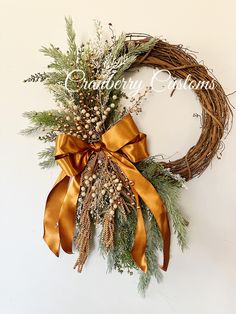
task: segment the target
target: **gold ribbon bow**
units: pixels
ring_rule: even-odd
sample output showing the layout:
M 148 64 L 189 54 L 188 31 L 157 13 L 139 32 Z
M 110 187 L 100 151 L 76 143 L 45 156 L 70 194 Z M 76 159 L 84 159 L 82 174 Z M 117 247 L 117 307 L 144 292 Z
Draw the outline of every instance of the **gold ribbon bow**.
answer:
M 65 134 L 57 135 L 55 157 L 62 170 L 62 171 L 47 198 L 44 219 L 44 239 L 49 247 L 56 256 L 59 256 L 59 250 L 60 244 L 64 251 L 68 253 L 72 253 L 72 247 L 75 224 L 76 206 L 78 197 L 80 190 L 80 176 L 86 165 L 91 155 L 95 152 L 102 150 L 116 163 L 127 177 L 134 184 L 131 187 L 136 199 L 137 209 L 137 222 L 135 238 L 131 253 L 134 260 L 139 267 L 145 272 L 147 271 L 147 265 L 145 253 L 146 247 L 146 236 L 145 227 L 139 200 L 139 195 L 154 216 L 163 238 L 163 264 L 162 269 L 167 270 L 169 259 L 170 237 L 170 232 L 167 213 L 166 209 L 159 195 L 153 186 L 137 169 L 133 163 L 140 161 L 148 157 L 145 134 L 140 133 L 131 116 L 127 115 L 102 135 L 100 142 L 89 144 L 75 137 Z

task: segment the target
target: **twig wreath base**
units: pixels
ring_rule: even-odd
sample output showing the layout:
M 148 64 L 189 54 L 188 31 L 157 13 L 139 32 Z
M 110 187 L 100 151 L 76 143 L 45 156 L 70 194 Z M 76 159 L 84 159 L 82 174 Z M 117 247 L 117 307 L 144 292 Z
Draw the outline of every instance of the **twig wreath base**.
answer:
M 164 167 L 170 168 L 172 172 L 180 175 L 187 180 L 191 179 L 202 174 L 209 165 L 215 155 L 221 151 L 223 143 L 222 138 L 230 131 L 232 119 L 232 112 L 228 98 L 219 82 L 209 71 L 205 65 L 201 64 L 185 49 L 180 45 L 175 45 L 159 39 L 153 48 L 146 53 L 138 57 L 136 61 L 133 65 L 134 67 L 149 66 L 169 71 L 174 78 L 185 80 L 190 74 L 192 79 L 198 83 L 204 81 L 208 82 L 214 80 L 215 85 L 214 89 L 207 89 L 202 88 L 194 90 L 199 100 L 202 107 L 202 117 L 201 134 L 196 144 L 190 148 L 185 156 L 175 161 L 163 162 Z M 138 34 L 127 34 L 128 39 L 136 43 L 145 42 L 149 37 L 133 40 L 132 38 L 139 36 Z

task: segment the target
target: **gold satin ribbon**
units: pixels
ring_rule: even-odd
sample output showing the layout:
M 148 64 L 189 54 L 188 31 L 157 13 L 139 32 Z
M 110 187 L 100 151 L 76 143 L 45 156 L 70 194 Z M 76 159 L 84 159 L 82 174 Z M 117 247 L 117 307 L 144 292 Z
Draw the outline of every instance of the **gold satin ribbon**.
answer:
M 72 253 L 72 247 L 75 224 L 76 208 L 77 201 L 80 190 L 80 176 L 92 154 L 101 150 L 114 161 L 133 184 L 131 187 L 136 199 L 137 209 L 137 222 L 135 238 L 131 254 L 138 267 L 145 272 L 147 271 L 147 265 L 145 253 L 146 247 L 146 232 L 142 212 L 139 201 L 140 196 L 154 216 L 163 238 L 163 264 L 162 269 L 167 270 L 169 260 L 170 234 L 167 212 L 159 194 L 153 186 L 137 169 L 133 163 L 141 161 L 148 157 L 146 141 L 146 134 L 140 133 L 131 116 L 127 115 L 102 135 L 100 142 L 93 143 L 89 144 L 78 138 L 65 134 L 58 135 L 56 142 L 55 158 L 62 171 L 47 198 L 44 219 L 44 239 L 49 247 L 55 255 L 59 256 L 59 247 L 61 246 L 65 252 Z

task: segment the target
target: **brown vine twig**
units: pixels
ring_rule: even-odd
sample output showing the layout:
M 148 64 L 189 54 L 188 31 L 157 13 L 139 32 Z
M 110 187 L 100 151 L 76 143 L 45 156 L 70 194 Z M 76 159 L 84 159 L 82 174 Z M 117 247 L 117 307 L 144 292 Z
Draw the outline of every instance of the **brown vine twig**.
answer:
M 226 95 L 222 87 L 215 77 L 204 64 L 200 64 L 195 57 L 180 45 L 174 45 L 159 39 L 156 44 L 149 52 L 139 56 L 132 67 L 149 66 L 161 69 L 169 70 L 174 78 L 185 80 L 191 74 L 192 79 L 197 82 L 202 81 L 210 82 L 214 80 L 215 85 L 214 89 L 196 89 L 194 91 L 198 97 L 202 107 L 202 124 L 200 137 L 195 145 L 189 149 L 186 155 L 179 159 L 174 161 L 162 162 L 165 167 L 170 168 L 173 173 L 178 173 L 187 180 L 191 179 L 202 174 L 209 165 L 214 157 L 220 149 L 222 140 L 225 134 L 229 133 L 231 129 L 233 119 L 232 106 L 228 98 L 230 94 Z M 138 34 L 129 34 L 132 41 L 137 44 L 141 41 L 146 41 L 151 38 L 147 35 L 146 38 L 134 40 L 132 38 Z M 143 35 L 139 37 L 145 37 Z

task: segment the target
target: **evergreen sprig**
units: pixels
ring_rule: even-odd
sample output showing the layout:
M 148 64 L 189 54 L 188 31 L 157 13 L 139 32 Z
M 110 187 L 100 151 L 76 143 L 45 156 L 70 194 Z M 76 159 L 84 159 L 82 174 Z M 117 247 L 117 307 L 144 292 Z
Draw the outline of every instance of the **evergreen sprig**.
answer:
M 46 72 L 42 73 L 38 72 L 38 73 L 33 74 L 28 78 L 23 81 L 24 83 L 29 82 L 41 82 L 45 81 L 48 77 L 48 74 Z
M 39 133 L 43 133 L 47 130 L 48 131 L 52 131 L 52 128 L 58 124 L 57 119 L 62 118 L 64 119 L 64 116 L 60 114 L 57 110 L 52 110 L 48 111 L 44 111 L 40 112 L 32 111 L 23 113 L 23 117 L 27 118 L 30 122 L 32 124 L 25 129 L 21 131 L 22 136 L 23 135 L 33 135 Z
M 177 235 L 178 243 L 182 250 L 187 247 L 187 238 L 186 240 L 188 222 L 184 218 L 181 213 L 179 203 L 180 189 L 184 186 L 185 180 L 179 176 L 174 175 L 170 172 L 165 169 L 161 164 L 151 158 L 138 165 L 138 168 L 141 172 L 154 186 L 164 201 L 165 204 L 173 223 L 174 231 Z
M 126 270 L 131 276 L 133 274 L 132 270 L 137 268 L 134 262 L 130 253 L 132 248 L 133 240 L 134 240 L 137 218 L 136 213 L 133 211 L 129 214 L 126 220 L 118 210 L 115 219 L 115 228 L 114 241 L 114 245 L 113 249 L 112 249 L 107 252 L 108 258 L 108 271 L 112 272 L 112 269 L 118 270 L 118 272 L 122 273 Z M 100 244 L 101 249 L 102 251 L 102 244 Z
M 30 122 L 36 125 L 44 127 L 52 127 L 58 124 L 57 123 L 56 118 L 60 117 L 62 115 L 56 110 L 51 110 L 49 111 L 43 111 L 39 112 L 33 111 L 25 112 L 23 115 L 23 117 L 27 118 Z
M 40 163 L 39 164 L 42 169 L 46 169 L 55 166 L 55 147 L 53 146 L 51 146 L 47 148 L 38 153 L 39 159 L 41 159 Z
M 72 17 L 65 18 L 66 23 L 67 41 L 69 49 L 67 55 L 70 61 L 75 62 L 74 66 L 76 64 L 77 60 L 77 53 L 78 49 L 76 43 L 76 34 L 73 27 L 73 22 L 71 18 Z
M 160 282 L 162 278 L 162 274 L 158 265 L 158 255 L 157 253 L 158 249 L 162 248 L 162 242 L 163 242 L 161 237 L 160 232 L 156 224 L 155 217 L 154 219 L 153 215 L 148 215 L 148 214 L 147 209 L 143 210 L 143 216 L 144 218 L 147 235 L 147 239 L 146 254 L 148 269 L 146 273 L 139 271 L 140 275 L 139 278 L 138 289 L 140 293 L 144 296 L 152 278 L 153 277 L 158 281 L 156 282 Z

